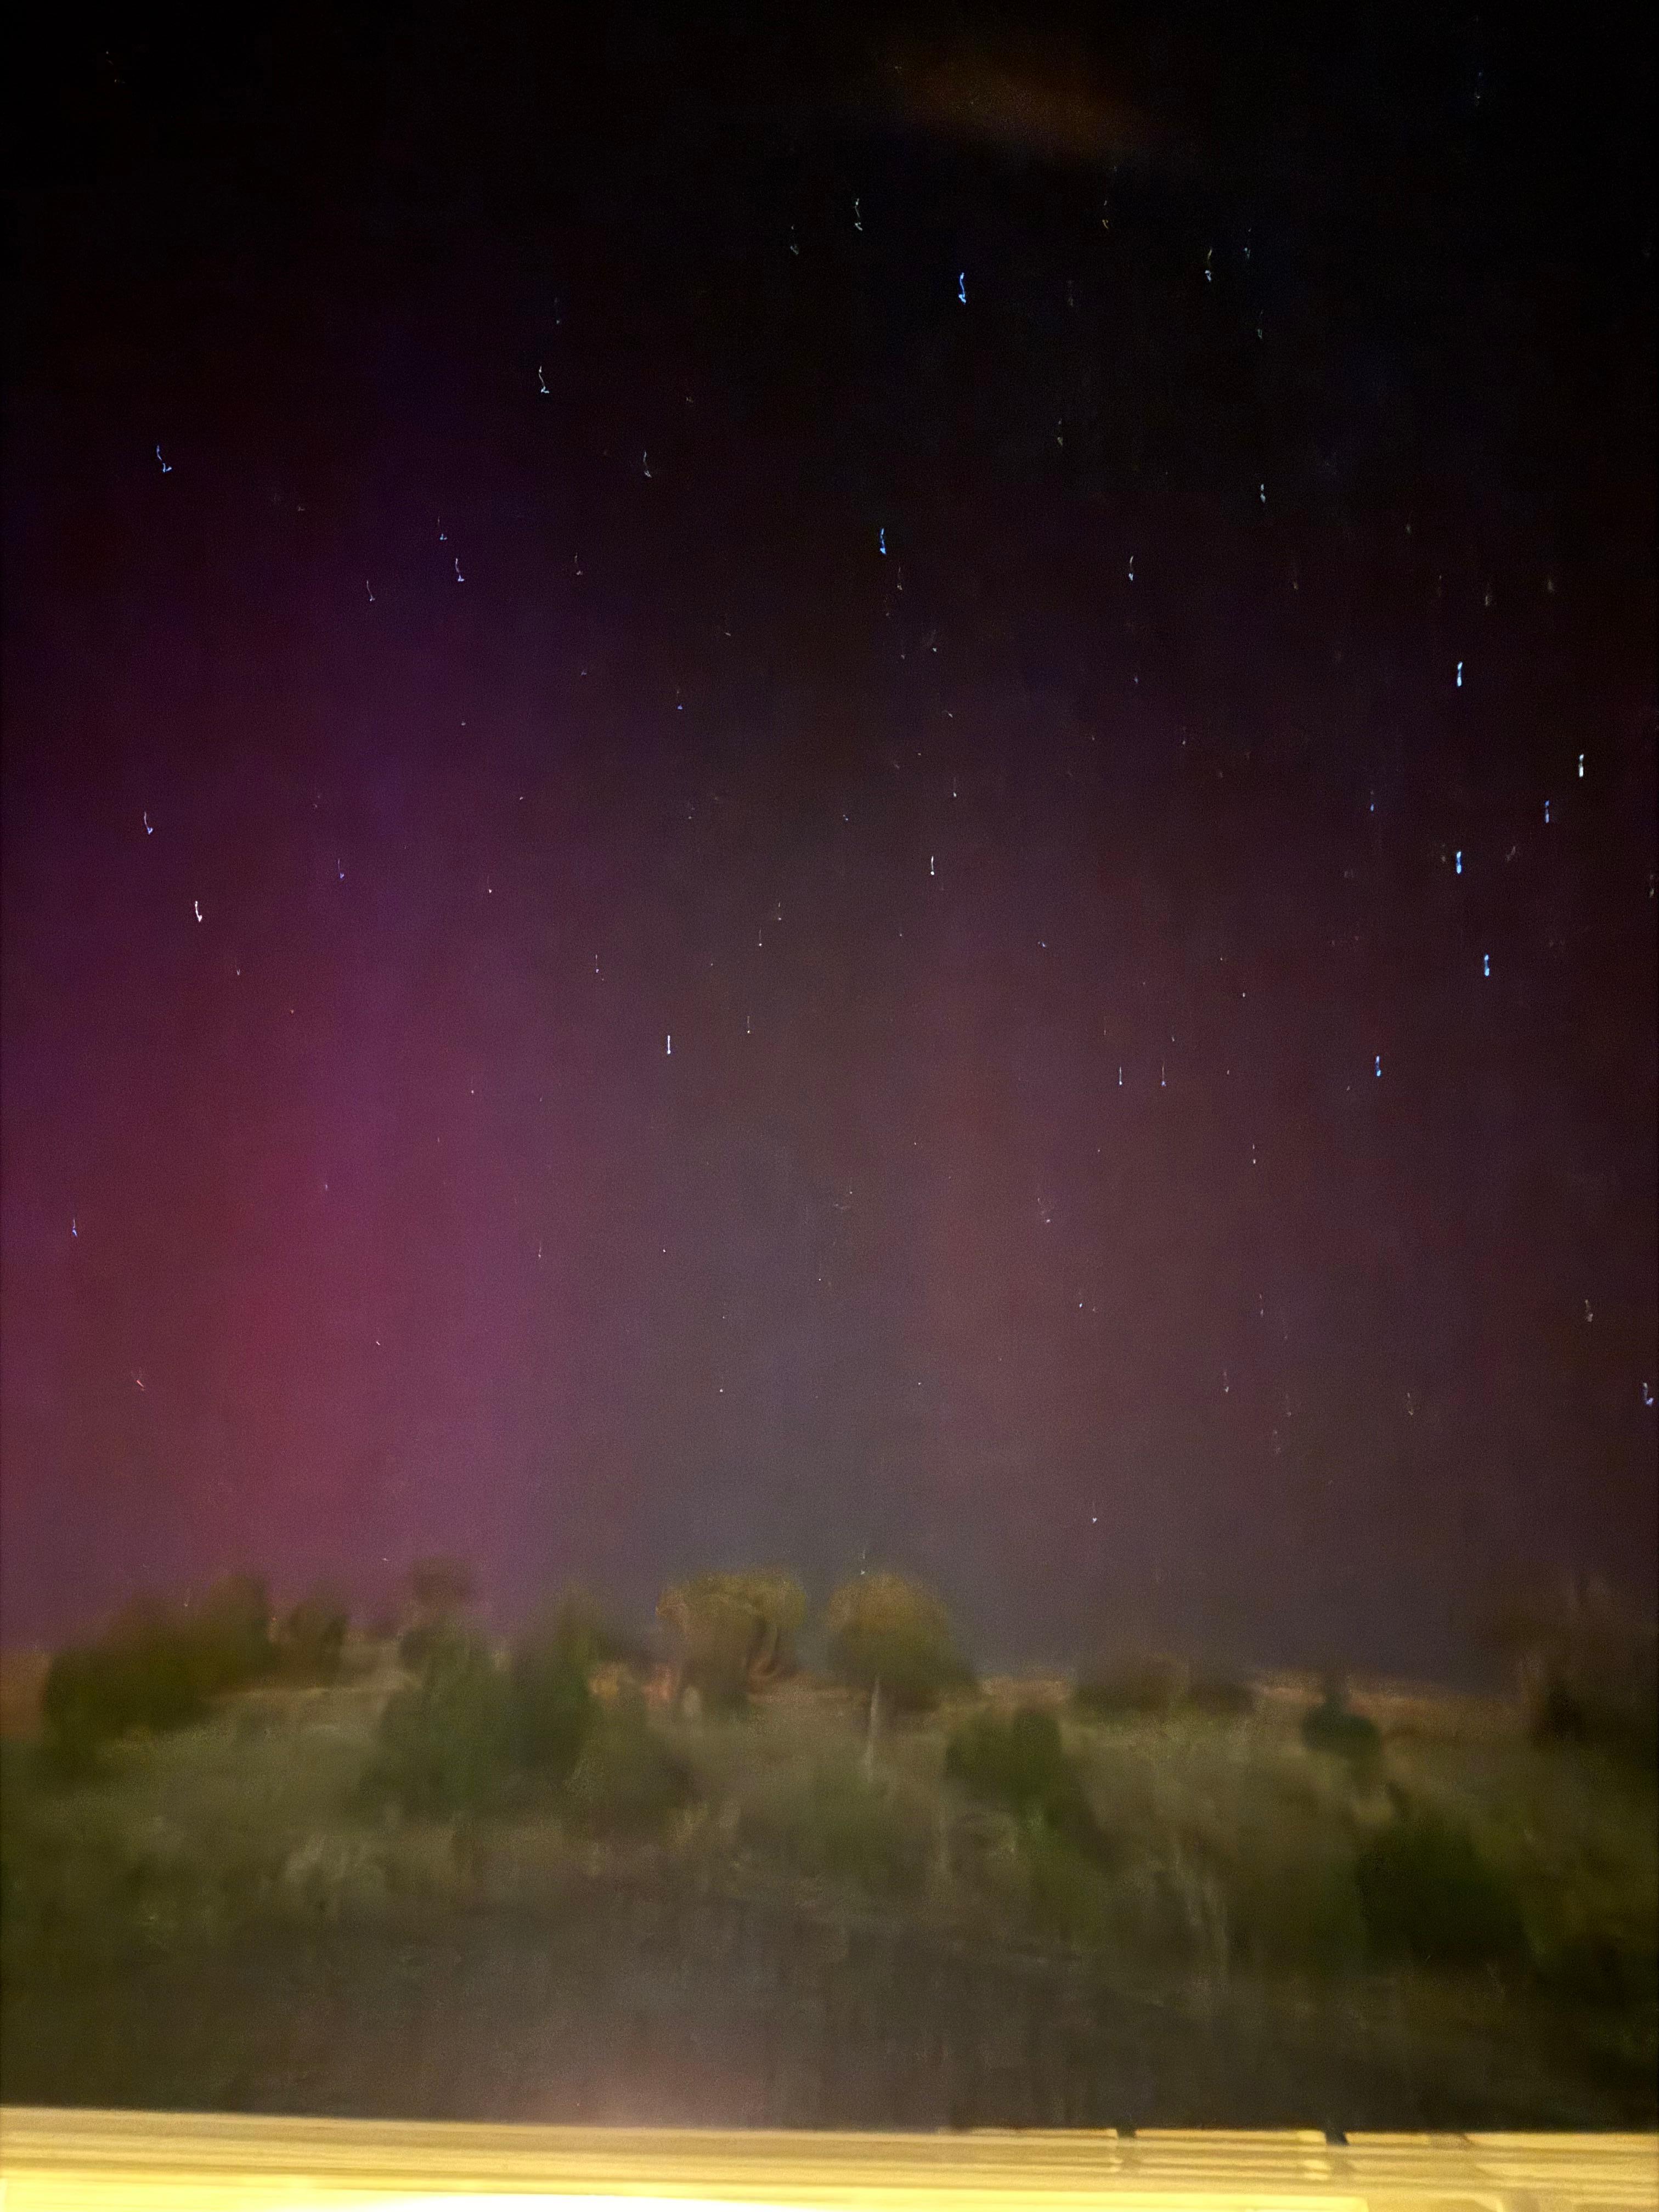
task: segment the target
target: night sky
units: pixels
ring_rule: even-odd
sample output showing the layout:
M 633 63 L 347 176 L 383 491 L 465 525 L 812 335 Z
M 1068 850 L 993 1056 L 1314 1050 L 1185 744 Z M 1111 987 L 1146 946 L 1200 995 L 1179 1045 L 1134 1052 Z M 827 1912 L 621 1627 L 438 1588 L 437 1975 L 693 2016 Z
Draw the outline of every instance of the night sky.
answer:
M 1607 1571 L 1650 1595 L 1657 1516 L 1652 26 L 1615 9 L 1534 34 L 1464 7 L 1245 12 L 1138 7 L 1016 38 L 988 14 L 574 10 L 251 11 L 203 36 L 160 16 L 81 10 L 17 76 L 4 508 L 3 1624 L 8 1642 L 74 1632 L 129 1595 L 252 1563 L 284 1594 L 332 1573 L 371 1607 L 415 1554 L 466 1553 L 504 1622 L 570 1575 L 646 1606 L 670 1573 L 782 1558 L 818 1592 L 862 1562 L 921 1571 L 953 1601 L 982 1658 L 1040 1657 L 1124 1633 L 1243 1659 L 1438 1670 L 1460 1662 L 1470 1589 L 1524 1567 Z

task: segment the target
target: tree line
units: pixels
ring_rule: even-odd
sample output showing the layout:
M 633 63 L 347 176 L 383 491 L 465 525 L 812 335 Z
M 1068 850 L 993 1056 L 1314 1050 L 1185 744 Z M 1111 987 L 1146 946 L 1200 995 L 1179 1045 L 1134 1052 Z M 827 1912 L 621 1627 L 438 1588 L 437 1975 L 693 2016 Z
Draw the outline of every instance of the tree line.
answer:
M 127 1606 L 95 1639 L 58 1651 L 47 1670 L 41 1710 L 47 1748 L 64 1765 L 86 1766 L 105 1745 L 133 1730 L 165 1731 L 200 1721 L 216 1696 L 258 1684 L 326 1685 L 340 1676 L 350 1624 L 349 1604 L 337 1591 L 319 1588 L 278 1614 L 260 1575 L 226 1576 L 199 1598 L 172 1605 L 145 1598 Z M 408 1727 L 419 1700 L 506 1698 L 511 1705 L 482 1729 L 533 1763 L 560 1765 L 565 1742 L 580 1744 L 592 1674 L 608 1662 L 642 1678 L 657 1662 L 646 1637 L 624 1627 L 592 1594 L 572 1589 L 543 1611 L 501 1660 L 469 1622 L 477 1583 L 465 1562 L 438 1556 L 412 1567 L 398 1656 L 413 1680 L 387 1711 L 392 1734 Z M 1489 1610 L 1483 1640 L 1511 1666 L 1534 1738 L 1598 1744 L 1651 1765 L 1658 1754 L 1655 1633 L 1598 1583 L 1570 1583 Z M 798 1672 L 810 1601 L 796 1577 L 778 1568 L 705 1572 L 665 1588 L 656 1605 L 673 1705 L 684 1711 L 733 1712 Z M 866 1698 L 871 1748 L 886 1717 L 925 1712 L 976 1682 L 947 1606 L 926 1583 L 893 1571 L 851 1576 L 831 1593 L 818 1620 L 829 1678 Z M 1255 1702 L 1249 1685 L 1142 1656 L 1085 1666 L 1073 1693 L 1079 1711 L 1103 1720 L 1183 1711 L 1223 1718 L 1245 1716 Z M 1374 1729 L 1349 1711 L 1337 1676 L 1307 1722 L 1310 1745 L 1364 1760 L 1375 1755 Z
M 190 1725 L 205 1717 L 213 1698 L 264 1680 L 317 1686 L 333 1681 L 340 1673 L 349 1624 L 349 1607 L 338 1594 L 319 1589 L 280 1615 L 274 1612 L 263 1577 L 236 1572 L 217 1582 L 199 1602 L 173 1604 L 142 1597 L 123 1609 L 94 1641 L 60 1650 L 52 1658 L 43 1689 L 42 1717 L 48 1747 L 66 1765 L 85 1766 L 102 1745 L 139 1728 L 159 1733 Z

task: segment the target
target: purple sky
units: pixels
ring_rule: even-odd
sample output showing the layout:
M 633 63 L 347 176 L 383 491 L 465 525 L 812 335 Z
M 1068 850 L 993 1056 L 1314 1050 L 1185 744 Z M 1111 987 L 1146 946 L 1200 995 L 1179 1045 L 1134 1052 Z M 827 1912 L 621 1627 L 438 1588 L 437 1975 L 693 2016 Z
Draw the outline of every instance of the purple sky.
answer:
M 680 46 L 638 21 L 572 58 L 487 27 L 460 64 L 432 29 L 319 51 L 232 34 L 179 81 L 164 41 L 59 56 L 58 138 L 25 170 L 7 471 L 0 1464 L 6 1640 L 63 1635 L 129 1595 L 253 1563 L 284 1593 L 330 1572 L 372 1605 L 416 1553 L 466 1553 L 505 1619 L 573 1573 L 643 1607 L 669 1573 L 780 1556 L 815 1586 L 878 1558 L 931 1576 L 995 1656 L 1146 1633 L 1237 1657 L 1451 1666 L 1474 1586 L 1524 1564 L 1609 1571 L 1650 1594 L 1656 1533 L 1655 805 L 1650 194 L 1635 107 L 1593 119 L 1550 58 L 1462 22 L 1244 57 L 1195 18 L 1171 50 L 1145 24 L 1094 60 L 1180 148 L 1113 169 L 859 118 L 855 36 L 763 49 L 734 16 Z

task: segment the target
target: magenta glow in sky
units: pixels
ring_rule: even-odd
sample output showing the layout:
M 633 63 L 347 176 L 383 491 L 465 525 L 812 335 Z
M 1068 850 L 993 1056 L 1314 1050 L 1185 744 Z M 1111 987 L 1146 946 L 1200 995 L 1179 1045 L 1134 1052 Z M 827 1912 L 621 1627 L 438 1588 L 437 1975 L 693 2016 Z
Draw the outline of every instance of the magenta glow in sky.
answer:
M 1518 1562 L 1620 1570 L 1655 1536 L 1655 799 L 1651 592 L 1650 224 L 1619 127 L 1589 130 L 1519 47 L 1312 53 L 1310 106 L 1224 41 L 1164 64 L 1132 22 L 1110 60 L 1159 145 L 1103 191 L 1086 147 L 986 148 L 921 118 L 865 124 L 829 30 L 769 60 L 730 27 L 635 48 L 514 53 L 483 33 L 464 72 L 431 40 L 285 74 L 227 40 L 181 80 L 141 55 L 113 106 L 66 93 L 69 133 L 25 204 L 7 501 L 1 1461 L 5 1638 L 56 1637 L 130 1594 L 252 1562 L 284 1588 L 333 1571 L 369 1601 L 417 1552 L 467 1552 L 504 1614 L 578 1571 L 640 1601 L 688 1566 L 782 1555 L 817 1582 L 879 1556 L 930 1574 L 997 1650 L 1045 1650 L 1119 1624 L 1249 1656 L 1445 1664 L 1473 1583 Z M 1473 100 L 1477 70 L 1510 88 L 1496 122 Z M 1415 137 L 1386 120 L 1408 78 Z

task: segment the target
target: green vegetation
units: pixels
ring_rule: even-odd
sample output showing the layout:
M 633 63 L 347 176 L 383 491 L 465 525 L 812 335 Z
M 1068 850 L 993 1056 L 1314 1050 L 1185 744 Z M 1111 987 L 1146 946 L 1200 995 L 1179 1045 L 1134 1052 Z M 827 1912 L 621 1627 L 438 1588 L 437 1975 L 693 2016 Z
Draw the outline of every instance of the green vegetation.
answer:
M 793 1577 L 781 1570 L 739 1573 L 708 1573 L 664 1590 L 658 1605 L 658 1617 L 674 1634 L 678 1651 L 680 1687 L 696 1690 L 704 1704 L 714 1710 L 738 1710 L 757 1691 L 792 1674 L 796 1667 L 794 1641 L 807 1613 L 805 1595 Z
M 657 1833 L 692 1795 L 691 1771 L 684 1759 L 651 1727 L 644 1698 L 636 1691 L 623 1695 L 613 1707 L 598 1711 L 571 1775 L 567 1803 L 575 1822 L 590 1834 L 640 1837 Z
M 343 1598 L 324 1588 L 304 1598 L 287 1613 L 276 1630 L 272 1655 L 277 1673 L 289 1681 L 321 1686 L 334 1682 L 340 1675 L 349 1623 L 349 1609 Z
M 421 1644 L 418 1679 L 392 1695 L 380 1720 L 378 1752 L 364 1778 L 368 1793 L 417 1815 L 486 1813 L 572 1783 L 595 1732 L 596 1710 L 580 1640 L 571 1635 L 568 1618 L 556 1614 L 550 1628 L 526 1636 L 502 1662 L 486 1643 L 454 1625 L 434 1624 Z M 404 1638 L 399 1656 L 406 1659 L 408 1638 Z
M 793 1650 L 805 1609 L 785 1579 L 712 1576 L 688 1584 L 674 1656 L 709 1692 L 698 1711 L 674 1697 L 676 1680 L 581 1592 L 568 1592 L 508 1650 L 473 1632 L 449 1589 L 431 1589 L 413 1678 L 393 1644 L 349 1639 L 343 1606 L 318 1594 L 270 1626 L 260 1584 L 243 1577 L 191 1605 L 133 1607 L 100 1638 L 52 1662 L 40 1749 L 9 1745 L 0 1826 L 1 1966 L 37 1987 L 71 1963 L 228 1941 L 272 1922 L 356 1924 L 481 1904 L 539 1910 L 597 1881 L 673 1901 L 715 1895 L 940 1933 L 975 1952 L 1086 1959 L 1123 1988 L 1316 1986 L 1363 1992 L 1376 1976 L 1465 1994 L 1492 1989 L 1557 2036 L 1590 2037 L 1620 2080 L 1646 2079 L 1659 2050 L 1659 1832 L 1653 1776 L 1601 1742 L 1538 1731 L 1521 1705 L 1385 1695 L 1330 1680 L 1315 1702 L 1302 1682 L 1212 1685 L 1174 1667 L 1095 1672 L 1080 1696 L 1064 1683 L 975 1686 L 942 1602 L 896 1576 L 864 1576 L 837 1591 L 824 1616 L 831 1674 L 804 1674 Z M 706 1624 L 741 1619 L 725 1675 L 696 1642 Z M 878 1691 L 891 1725 L 871 1728 Z
M 1178 1714 L 1227 1722 L 1248 1718 L 1256 1708 L 1256 1693 L 1249 1684 L 1224 1674 L 1194 1674 L 1180 1661 L 1157 1654 L 1132 1654 L 1097 1662 L 1085 1668 L 1073 1696 L 1079 1713 L 1102 1722 L 1131 1722 Z
M 884 1701 L 890 1711 L 922 1713 L 933 1710 L 947 1692 L 972 1688 L 974 1677 L 958 1650 L 947 1608 L 927 1586 L 887 1571 L 852 1577 L 833 1594 L 825 1614 L 830 1665 L 838 1680 Z
M 128 1606 L 94 1644 L 68 1648 L 53 1656 L 42 1692 L 42 1719 L 47 1753 L 60 1772 L 87 1771 L 105 1748 L 134 1729 L 163 1732 L 189 1726 L 204 1717 L 210 1698 L 270 1674 L 278 1663 L 279 1650 L 270 1636 L 269 1601 L 264 1583 L 252 1576 L 233 1575 L 213 1587 L 198 1607 L 171 1607 L 147 1598 Z
M 1097 1719 L 1130 1719 L 1171 1713 L 1180 1703 L 1186 1690 L 1186 1671 L 1178 1662 L 1157 1655 L 1137 1654 L 1101 1662 L 1090 1668 L 1076 1690 L 1075 1699 L 1079 1710 Z
M 1021 1821 L 1099 1859 L 1108 1856 L 1106 1844 L 1084 1787 L 1077 1764 L 1064 1751 L 1058 1722 L 1051 1713 L 1025 1707 L 1006 1717 L 989 1712 L 975 1715 L 951 1735 L 945 1748 L 945 1774 L 984 1802 L 1006 1806 Z
M 1619 1760 L 1651 1774 L 1659 1764 L 1659 1633 L 1653 1620 L 1638 1617 L 1601 1582 L 1570 1580 L 1559 1589 L 1526 1592 L 1495 1607 L 1484 1625 L 1487 1645 L 1512 1664 L 1532 1736 L 1540 1743 L 1576 1743 L 1601 1750 Z
M 933 1844 L 932 1808 L 924 1793 L 893 1777 L 866 1777 L 849 1743 L 775 1770 L 743 1799 L 737 1839 L 762 1860 L 803 1878 L 830 1882 L 876 1899 L 915 1897 L 923 1887 Z
M 418 1674 L 423 1671 L 431 1657 L 459 1633 L 461 1618 L 477 1598 L 477 1578 L 466 1563 L 442 1554 L 415 1562 L 407 1577 L 414 1615 L 399 1640 L 399 1655 L 405 1669 Z
M 538 1632 L 566 1662 L 586 1675 L 605 1664 L 646 1665 L 648 1656 L 643 1640 L 620 1625 L 597 1595 L 578 1584 L 567 1588 L 548 1613 L 544 1631 Z
M 393 1695 L 381 1716 L 379 1756 L 368 1771 L 368 1788 L 416 1814 L 434 1815 L 490 1809 L 504 1799 L 516 1747 L 512 1686 L 486 1645 L 457 1632 L 432 1640 L 424 1653 L 419 1681 Z
M 593 1700 L 588 1680 L 591 1661 L 586 1639 L 575 1638 L 557 1620 L 546 1638 L 530 1637 L 514 1650 L 509 1665 L 508 1690 L 513 1755 L 520 1768 L 538 1774 L 555 1787 L 566 1783 L 574 1770 L 593 1723 Z
M 1369 1944 L 1380 1959 L 1410 1959 L 1431 1966 L 1466 1966 L 1516 1964 L 1528 1956 L 1526 1930 L 1517 1899 L 1505 1880 L 1483 1859 L 1469 1835 L 1442 1814 L 1426 1811 L 1398 1817 L 1367 1844 L 1357 1856 L 1355 1877 Z
M 194 1659 L 194 1671 L 202 1695 L 207 1698 L 257 1680 L 270 1671 L 278 1656 L 271 1635 L 271 1610 L 267 1585 L 261 1577 L 245 1573 L 230 1575 L 210 1589 L 198 1608 L 184 1613 L 175 1626 Z
M 1370 1717 L 1350 1710 L 1346 1684 L 1340 1677 L 1328 1676 L 1321 1701 L 1306 1713 L 1301 1725 L 1302 1739 L 1309 1748 L 1345 1762 L 1354 1778 L 1362 1783 L 1375 1779 L 1381 1771 L 1382 1743 L 1381 1730 Z
M 1256 1694 L 1249 1684 L 1227 1676 L 1202 1676 L 1193 1679 L 1188 1687 L 1182 1702 L 1187 1711 L 1219 1720 L 1235 1720 L 1249 1717 L 1256 1710 Z

